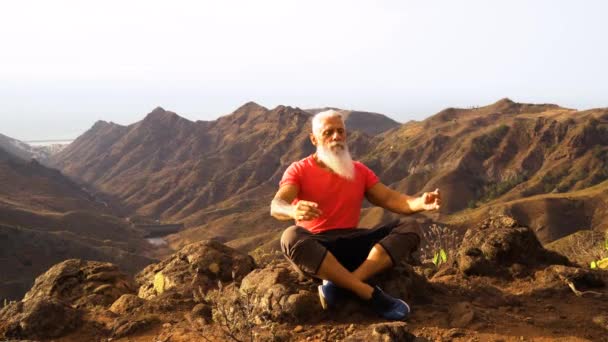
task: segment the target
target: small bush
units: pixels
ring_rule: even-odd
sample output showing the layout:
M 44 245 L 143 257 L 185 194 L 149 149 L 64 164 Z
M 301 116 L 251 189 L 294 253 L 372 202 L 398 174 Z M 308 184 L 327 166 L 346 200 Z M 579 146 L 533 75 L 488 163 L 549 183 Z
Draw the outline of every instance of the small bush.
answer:
M 499 144 L 509 130 L 509 126 L 503 124 L 486 134 L 477 137 L 473 139 L 472 143 L 472 148 L 474 153 L 482 159 L 487 159 L 492 155 L 493 151 Z
M 220 282 L 218 282 L 219 288 L 217 295 L 212 302 L 212 313 L 213 321 L 220 326 L 225 336 L 237 342 L 248 341 L 254 341 L 254 337 L 253 330 L 255 325 L 252 319 L 254 307 L 251 299 L 251 294 L 243 294 L 236 287 L 224 288 Z
M 543 187 L 544 193 L 548 193 L 552 191 L 556 188 L 557 184 L 559 184 L 563 178 L 567 176 L 569 172 L 569 167 L 562 167 L 557 169 L 549 171 L 543 176 L 541 180 Z
M 455 260 L 455 257 L 461 242 L 461 239 L 456 231 L 446 226 L 441 226 L 436 224 L 432 224 L 423 232 L 424 244 L 421 249 L 421 257 L 422 261 L 432 261 L 437 266 Z
M 598 260 L 594 260 L 590 262 L 590 267 L 593 269 L 597 268 L 606 269 L 608 268 L 608 233 L 606 233 L 605 238 L 603 242 L 603 249 L 601 253 L 600 253 L 603 257 L 604 258 Z M 601 246 L 600 249 L 602 249 Z
M 507 192 L 519 184 L 527 180 L 528 178 L 525 172 L 523 172 L 513 177 L 511 177 L 504 181 L 496 183 L 491 184 L 485 187 L 483 192 L 484 194 L 480 201 L 481 202 L 487 202 L 499 197 Z
M 592 268 L 605 268 L 606 262 L 604 260 L 608 259 L 608 232 L 604 233 L 603 237 L 599 232 L 590 232 L 590 234 L 580 234 L 584 231 L 582 230 L 573 235 L 573 238 L 566 248 L 563 253 L 579 264 L 588 265 Z

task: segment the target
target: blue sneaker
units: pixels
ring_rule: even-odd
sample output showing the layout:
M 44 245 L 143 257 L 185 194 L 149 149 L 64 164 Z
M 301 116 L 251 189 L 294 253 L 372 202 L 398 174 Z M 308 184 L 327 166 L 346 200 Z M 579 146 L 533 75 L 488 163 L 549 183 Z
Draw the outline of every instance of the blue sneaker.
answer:
M 370 300 L 372 306 L 377 313 L 384 318 L 390 320 L 405 320 L 410 314 L 411 310 L 407 303 L 401 299 L 395 298 L 383 292 L 378 286 L 374 286 L 374 291 Z
M 332 282 L 327 280 L 323 280 L 323 284 L 318 286 L 318 291 L 321 304 L 324 310 L 330 308 L 335 307 L 337 302 L 342 298 L 344 294 L 344 290 L 336 285 Z

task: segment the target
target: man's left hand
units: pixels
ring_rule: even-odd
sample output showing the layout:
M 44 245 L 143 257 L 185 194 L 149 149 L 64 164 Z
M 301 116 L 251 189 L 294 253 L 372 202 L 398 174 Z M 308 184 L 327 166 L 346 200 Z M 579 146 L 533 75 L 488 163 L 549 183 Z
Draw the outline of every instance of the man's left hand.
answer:
M 420 206 L 422 210 L 438 210 L 440 207 L 441 203 L 441 199 L 439 189 L 434 190 L 436 191 L 430 192 L 426 192 L 421 195 L 419 199 L 420 199 Z

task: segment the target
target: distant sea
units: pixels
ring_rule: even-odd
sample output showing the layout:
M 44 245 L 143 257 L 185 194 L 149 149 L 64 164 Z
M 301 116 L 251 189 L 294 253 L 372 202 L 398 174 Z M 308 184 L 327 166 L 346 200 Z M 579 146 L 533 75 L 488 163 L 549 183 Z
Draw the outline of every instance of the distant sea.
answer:
M 73 141 L 73 139 L 71 140 L 36 140 L 24 141 L 31 146 L 47 146 L 51 145 L 58 144 L 64 145 L 69 144 Z

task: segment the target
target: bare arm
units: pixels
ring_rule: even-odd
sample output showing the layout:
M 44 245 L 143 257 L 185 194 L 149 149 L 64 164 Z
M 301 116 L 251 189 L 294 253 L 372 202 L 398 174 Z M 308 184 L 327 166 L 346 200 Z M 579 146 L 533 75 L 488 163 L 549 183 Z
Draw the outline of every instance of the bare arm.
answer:
M 294 207 L 291 203 L 296 197 L 299 190 L 298 186 L 290 184 L 288 184 L 281 187 L 276 194 L 271 203 L 270 214 L 275 218 L 279 220 L 285 220 L 294 219 Z
M 400 193 L 389 188 L 380 182 L 379 182 L 366 191 L 366 198 L 373 204 L 394 212 L 402 214 L 410 214 L 425 210 L 432 210 L 439 209 L 441 201 L 438 189 L 433 192 L 426 192 L 419 197 L 415 197 Z
M 310 220 L 320 216 L 321 212 L 318 208 L 317 203 L 302 200 L 298 201 L 296 205 L 291 204 L 296 197 L 299 191 L 298 186 L 291 184 L 288 184 L 281 186 L 271 203 L 270 215 L 279 220 L 288 220 L 292 219 L 297 220 Z

